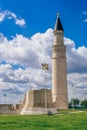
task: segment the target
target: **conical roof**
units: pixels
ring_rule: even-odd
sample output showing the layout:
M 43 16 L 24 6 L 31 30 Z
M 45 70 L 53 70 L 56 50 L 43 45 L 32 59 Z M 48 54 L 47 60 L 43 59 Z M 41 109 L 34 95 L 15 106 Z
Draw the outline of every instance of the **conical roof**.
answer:
M 54 29 L 54 33 L 56 31 L 61 31 L 59 30 L 64 31 L 63 27 L 61 23 L 61 21 L 58 13 L 57 16 L 57 17 Z

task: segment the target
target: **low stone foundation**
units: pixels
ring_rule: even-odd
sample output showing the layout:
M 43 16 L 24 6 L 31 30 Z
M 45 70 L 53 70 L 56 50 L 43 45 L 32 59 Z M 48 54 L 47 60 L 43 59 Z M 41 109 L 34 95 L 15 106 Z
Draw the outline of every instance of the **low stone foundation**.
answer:
M 26 114 L 27 116 L 27 114 L 31 115 L 31 114 L 35 115 L 40 114 L 46 114 L 50 115 L 53 114 L 57 114 L 58 112 L 56 108 L 28 108 L 24 109 L 21 109 L 23 110 L 19 113 L 22 114 Z

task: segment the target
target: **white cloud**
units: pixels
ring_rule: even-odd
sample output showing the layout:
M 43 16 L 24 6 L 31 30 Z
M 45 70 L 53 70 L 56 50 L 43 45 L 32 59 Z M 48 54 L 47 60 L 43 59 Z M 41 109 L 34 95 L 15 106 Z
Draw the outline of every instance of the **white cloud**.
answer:
M 87 22 L 87 19 L 86 19 L 84 20 L 83 21 L 83 22 Z
M 83 11 L 82 13 L 83 13 L 85 17 L 87 16 L 87 11 Z M 87 18 L 86 18 L 82 21 L 85 23 L 87 22 Z
M 25 20 L 24 19 L 19 17 L 14 13 L 8 10 L 3 10 L 5 11 L 0 10 L 0 22 L 3 22 L 6 18 L 10 20 L 10 19 L 14 19 L 16 25 L 23 26 L 26 24 Z
M 2 13 L 0 10 L 0 22 L 1 22 L 5 19 L 7 12 L 6 11 L 2 11 Z
M 48 29 L 45 33 L 37 33 L 30 38 L 27 38 L 21 35 L 16 35 L 12 40 L 8 40 L 2 33 L 0 36 L 0 62 L 4 61 L 9 64 L 1 64 L 0 67 L 0 89 L 4 92 L 12 94 L 15 94 L 15 98 L 16 98 L 16 94 L 22 94 L 26 92 L 24 91 L 31 89 L 31 88 L 36 89 L 44 87 L 44 75 L 42 70 L 41 69 L 41 64 L 47 62 L 49 65 L 49 69 L 47 82 L 47 86 L 51 88 L 52 86 L 51 79 L 52 81 L 51 70 L 51 61 L 52 53 L 53 35 L 53 31 L 52 29 Z M 85 98 L 87 98 L 86 88 L 87 84 L 87 59 L 86 53 L 87 55 L 87 48 L 84 46 L 80 46 L 82 47 L 75 48 L 75 42 L 68 38 L 64 38 L 64 42 L 67 47 L 66 55 L 67 57 L 67 62 L 68 78 L 68 82 L 73 82 L 75 88 L 74 97 Z M 70 85 L 69 83 L 69 92 L 70 92 L 72 93 L 71 83 Z M 17 69 L 13 68 L 14 64 L 17 68 Z M 71 97 L 71 94 L 69 93 L 69 98 Z M 21 66 L 19 65 L 24 66 L 24 70 Z
M 85 15 L 87 15 L 87 12 L 85 11 L 81 12 Z
M 16 19 L 16 24 L 21 26 L 25 25 L 25 20 L 23 19 Z
M 69 99 L 72 98 L 77 98 L 81 100 L 86 99 L 87 99 L 87 73 L 82 73 L 84 74 L 79 73 L 81 74 L 77 73 L 69 73 L 68 76 L 68 85 L 69 95 Z M 73 83 L 73 88 L 72 86 Z

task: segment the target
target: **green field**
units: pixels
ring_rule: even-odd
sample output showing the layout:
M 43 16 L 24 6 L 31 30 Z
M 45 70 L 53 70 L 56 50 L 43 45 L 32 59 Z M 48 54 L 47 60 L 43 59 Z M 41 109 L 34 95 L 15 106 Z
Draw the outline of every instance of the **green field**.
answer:
M 51 115 L 0 115 L 0 130 L 87 130 L 87 111 L 83 111 L 85 112 L 69 113 L 67 113 L 67 112 L 63 114 Z

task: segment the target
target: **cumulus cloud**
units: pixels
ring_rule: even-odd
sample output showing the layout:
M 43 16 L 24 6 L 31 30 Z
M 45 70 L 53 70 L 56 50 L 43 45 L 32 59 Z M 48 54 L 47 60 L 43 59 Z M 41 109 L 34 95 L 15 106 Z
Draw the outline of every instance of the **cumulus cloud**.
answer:
M 85 11 L 81 12 L 85 15 L 87 15 L 87 11 Z
M 52 74 L 51 76 L 52 70 L 51 72 L 52 66 L 51 60 L 52 54 L 53 35 L 53 31 L 52 29 L 48 29 L 45 33 L 38 33 L 34 34 L 31 38 L 24 37 L 23 35 L 19 35 L 17 34 L 12 40 L 8 40 L 3 34 L 0 34 L 0 63 L 1 61 L 0 70 L 0 90 L 2 90 L 4 92 L 12 94 L 22 94 L 26 91 L 30 89 L 38 89 L 43 88 L 45 87 L 44 78 L 44 73 L 41 69 L 41 64 L 44 63 L 48 63 L 49 65 L 49 70 L 47 74 L 47 87 L 50 88 L 52 87 Z M 87 88 L 87 82 L 86 84 L 87 78 L 87 58 L 86 56 L 87 52 L 87 48 L 84 46 L 83 46 L 76 48 L 75 45 L 74 41 L 70 39 L 65 37 L 64 39 L 64 43 L 66 46 L 67 67 L 68 76 L 68 83 L 69 97 L 70 100 L 71 96 L 72 95 L 73 97 L 77 97 L 81 99 L 83 98 L 87 98 L 86 96 L 87 94 L 86 92 Z M 74 85 L 74 93 L 75 94 L 71 94 L 72 92 L 73 90 L 71 86 L 72 82 Z M 4 61 L 4 65 L 3 63 Z
M 3 10 L 5 11 L 0 10 L 0 23 L 3 22 L 7 17 L 8 20 L 13 19 L 14 19 L 16 25 L 23 26 L 27 23 L 25 21 L 23 18 L 19 17 L 14 13 L 8 10 Z
M 0 22 L 2 22 L 5 18 L 7 13 L 6 12 L 5 10 L 4 12 L 0 12 Z
M 86 58 L 87 48 L 84 46 L 80 47 L 76 49 L 75 47 L 75 43 L 73 41 L 73 44 L 69 44 L 67 46 L 67 53 L 66 51 L 67 58 L 67 69 L 69 73 L 75 73 L 73 72 L 82 73 L 86 73 L 87 71 L 87 65 L 86 67 L 87 61 L 87 56 Z M 67 43 L 66 37 L 65 39 L 65 43 Z M 72 43 L 72 41 L 70 42 Z
M 73 98 L 77 98 L 81 100 L 86 99 L 87 99 L 87 73 L 83 74 L 85 73 L 81 74 L 82 73 L 78 74 L 80 73 L 72 73 L 74 74 L 69 73 L 68 76 L 68 87 L 69 95 L 69 99 Z
M 87 11 L 83 11 L 82 14 L 83 12 L 84 16 L 87 16 Z M 86 18 L 82 21 L 86 23 L 87 22 L 87 18 Z
M 23 19 L 16 19 L 16 24 L 21 26 L 25 25 L 25 20 Z
M 3 58 L 7 63 L 22 64 L 27 65 L 31 68 L 38 68 L 36 67 L 40 68 L 42 63 L 42 62 L 47 61 L 51 62 L 51 48 L 53 40 L 53 36 L 51 28 L 49 31 L 50 31 L 49 34 L 51 33 L 52 35 L 50 39 L 50 35 L 48 38 L 48 32 L 47 30 L 46 34 L 41 34 L 39 33 L 31 37 L 30 39 L 25 37 L 21 35 L 16 35 L 16 37 L 12 38 L 14 39 L 9 41 L 4 37 L 2 35 L 3 42 L 1 39 L 0 44 L 1 42 L 0 47 L 0 56 L 1 54 L 0 59 L 2 62 Z M 48 41 L 49 43 L 47 46 Z
M 83 21 L 83 22 L 87 22 L 87 19 L 86 19 L 84 20 Z

